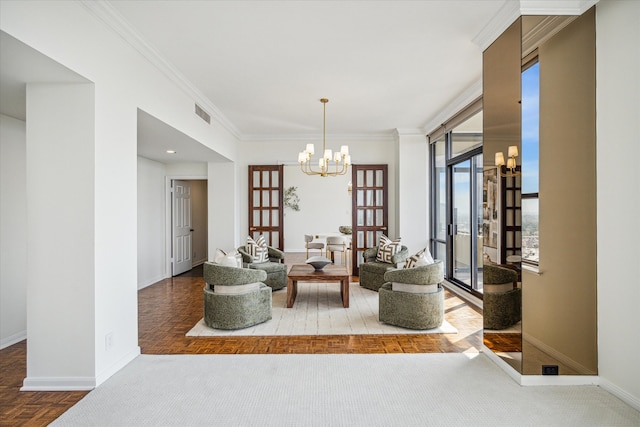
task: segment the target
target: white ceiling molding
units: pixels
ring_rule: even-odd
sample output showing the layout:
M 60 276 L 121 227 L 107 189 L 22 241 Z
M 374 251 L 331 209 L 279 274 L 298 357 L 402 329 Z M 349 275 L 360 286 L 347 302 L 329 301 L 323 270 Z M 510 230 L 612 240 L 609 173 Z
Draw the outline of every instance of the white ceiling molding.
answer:
M 395 129 L 395 134 L 402 136 L 422 135 L 426 135 L 423 129 L 413 128 L 399 128 Z
M 482 51 L 486 50 L 497 38 L 501 34 L 521 15 L 520 10 L 520 5 L 518 1 L 505 1 L 505 3 L 495 16 L 491 19 L 472 41 L 472 42 L 480 47 Z
M 322 134 L 301 134 L 297 135 L 293 134 L 279 135 L 243 135 L 240 139 L 244 142 L 322 142 Z M 327 134 L 325 139 L 330 140 L 344 142 L 383 142 L 391 140 L 393 138 L 394 130 L 391 130 L 386 133 L 377 133 L 373 134 L 369 133 L 357 134 Z
M 482 81 L 478 80 L 464 91 L 449 104 L 442 109 L 438 115 L 428 121 L 423 128 L 423 132 L 426 136 L 433 131 L 441 127 L 443 123 L 482 96 Z
M 574 15 L 579 16 L 585 12 L 594 5 L 598 3 L 599 0 L 556 0 L 552 2 L 547 0 L 520 0 L 520 9 L 521 15 Z
M 578 16 L 586 12 L 589 8 L 598 3 L 599 0 L 557 0 L 553 1 L 543 0 L 527 0 L 513 1 L 507 0 L 499 11 L 494 17 L 478 34 L 472 41 L 481 48 L 482 51 L 486 50 L 495 40 L 502 33 L 520 16 L 531 15 L 573 15 Z
M 213 119 L 235 137 L 240 140 L 240 132 L 208 98 L 199 90 L 179 71 L 172 65 L 164 59 L 162 55 L 141 36 L 111 5 L 108 1 L 98 0 L 81 0 L 81 2 L 88 10 L 128 43 L 146 59 L 166 76 L 188 95 L 194 99 L 194 102 L 202 106 L 211 115 Z

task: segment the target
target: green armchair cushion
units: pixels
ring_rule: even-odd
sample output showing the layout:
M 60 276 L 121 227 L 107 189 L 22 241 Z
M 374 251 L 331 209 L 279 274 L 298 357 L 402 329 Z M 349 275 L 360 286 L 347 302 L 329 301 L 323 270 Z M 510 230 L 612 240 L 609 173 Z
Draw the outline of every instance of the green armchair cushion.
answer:
M 263 282 L 267 277 L 267 272 L 260 270 L 255 270 L 251 269 L 226 266 L 210 262 L 205 262 L 203 269 L 203 274 L 205 282 L 210 285 L 217 286 L 232 286 L 245 285 L 257 282 Z
M 444 281 L 444 266 L 442 260 L 437 260 L 432 264 L 417 267 L 392 270 L 386 272 L 384 278 L 386 282 L 396 282 L 419 285 L 428 285 L 440 283 Z

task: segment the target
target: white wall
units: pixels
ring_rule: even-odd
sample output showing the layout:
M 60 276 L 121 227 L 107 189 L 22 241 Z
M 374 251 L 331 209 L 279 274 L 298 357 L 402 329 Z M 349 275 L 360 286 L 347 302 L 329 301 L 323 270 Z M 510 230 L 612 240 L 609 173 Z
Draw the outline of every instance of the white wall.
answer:
M 94 157 L 84 164 L 92 170 L 93 196 L 89 199 L 95 211 L 89 220 L 93 223 L 92 238 L 74 246 L 73 253 L 92 254 L 93 275 L 83 286 L 89 288 L 93 300 L 89 304 L 79 295 L 69 295 L 63 306 L 76 304 L 88 310 L 75 316 L 74 323 L 93 329 L 90 333 L 57 335 L 56 345 L 74 356 L 70 358 L 48 353 L 48 339 L 31 334 L 29 321 L 28 377 L 37 380 L 28 382 L 34 388 L 62 389 L 77 386 L 74 377 L 84 384 L 99 384 L 139 354 L 137 331 L 137 253 L 137 110 L 141 109 L 228 158 L 234 161 L 236 139 L 217 123 L 208 125 L 193 113 L 194 96 L 160 70 L 105 24 L 102 16 L 93 15 L 102 3 L 34 2 L 0 2 L 0 29 L 10 35 L 77 73 L 95 84 L 94 140 L 85 142 L 93 146 Z M 40 322 L 63 315 L 60 310 L 51 310 L 28 298 L 27 303 L 30 318 Z M 61 276 L 50 277 L 47 285 L 52 289 L 65 284 Z M 56 371 L 67 369 L 70 363 L 75 365 L 75 372 L 67 372 L 64 378 L 57 376 Z M 30 259 L 30 263 L 41 264 L 35 271 L 48 264 L 46 259 Z M 33 233 L 33 240 L 41 246 L 46 237 Z M 111 336 L 111 346 L 107 351 L 106 338 Z
M 237 188 L 238 172 L 235 163 L 208 163 L 208 201 L 209 223 L 208 257 L 211 262 L 218 247 L 226 252 L 245 243 L 240 237 L 238 225 L 240 218 L 245 218 L 246 224 L 246 195 L 245 199 L 245 211 L 239 211 L 239 206 Z M 241 191 L 239 198 L 243 198 Z
M 347 189 L 351 176 L 350 169 L 346 175 L 334 177 L 328 177 L 310 176 L 303 173 L 298 166 L 284 166 L 284 188 L 297 187 L 297 193 L 300 199 L 299 206 L 301 211 L 295 211 L 289 208 L 284 208 L 285 231 L 284 235 L 285 243 L 285 251 L 292 252 L 305 252 L 304 234 L 316 234 L 339 233 L 338 226 L 343 225 L 351 225 L 352 221 L 351 214 L 351 195 Z
M 26 149 L 25 122 L 0 114 L 0 349 L 18 342 L 26 338 L 26 282 L 27 260 L 26 231 L 27 224 L 26 171 Z
M 403 244 L 407 246 L 411 254 L 429 246 L 429 205 L 428 201 L 429 189 L 428 145 L 425 134 L 417 132 L 401 132 L 397 133 L 398 143 L 398 186 L 397 190 L 398 198 L 398 234 L 402 239 Z
M 285 250 L 303 251 L 304 245 L 303 234 L 309 232 L 338 232 L 337 226 L 350 224 L 350 207 L 344 204 L 348 197 L 346 186 L 350 179 L 351 170 L 344 177 L 323 177 L 315 176 L 309 177 L 296 171 L 298 167 L 285 166 L 284 187 L 296 186 L 305 188 L 297 190 L 301 200 L 301 212 L 295 212 L 285 209 Z M 243 245 L 248 231 L 248 192 L 248 165 L 271 165 L 296 162 L 298 153 L 304 149 L 308 141 L 269 142 L 261 141 L 246 141 L 240 144 L 237 174 L 240 209 L 239 234 Z M 393 137 L 369 141 L 337 139 L 327 135 L 327 146 L 335 149 L 348 144 L 353 164 L 389 164 L 389 237 L 397 236 L 397 193 L 395 189 L 397 178 L 397 163 Z M 340 210 L 335 209 L 330 203 L 323 206 L 318 198 L 329 198 L 333 196 L 340 200 Z M 319 221 L 319 224 L 312 226 L 313 221 Z M 308 194 L 313 191 L 320 194 Z M 316 150 L 321 151 L 316 143 Z M 308 222 L 308 227 L 303 223 Z
M 640 73 L 640 52 L 637 45 L 640 40 L 640 2 L 601 0 L 596 8 L 597 94 L 597 176 L 598 260 L 597 267 L 598 297 L 598 370 L 602 386 L 614 392 L 640 410 L 640 369 L 637 358 L 640 353 L 640 290 L 639 281 L 640 273 L 639 252 L 640 229 L 637 225 L 637 217 L 640 210 L 640 174 L 637 164 L 640 154 L 640 90 L 638 77 Z
M 26 100 L 28 120 L 26 124 L 27 218 L 27 322 L 28 328 L 27 377 L 24 382 L 24 389 L 39 388 L 55 378 L 68 385 L 90 388 L 94 384 L 95 334 L 95 241 L 96 237 L 94 160 L 95 156 L 94 84 L 47 84 L 27 83 Z M 62 344 L 72 342 L 73 346 Z
M 138 289 L 151 285 L 163 279 L 171 276 L 170 266 L 167 261 L 170 257 L 171 245 L 170 223 L 171 219 L 169 187 L 172 179 L 182 179 L 191 183 L 192 189 L 192 219 L 194 231 L 193 246 L 194 255 L 193 264 L 197 265 L 207 260 L 208 238 L 207 177 L 207 163 L 190 163 L 164 164 L 138 156 L 137 186 L 138 196 Z
M 165 278 L 166 266 L 166 250 L 165 233 L 167 217 L 165 215 L 165 165 L 142 157 L 137 157 L 137 185 L 138 227 L 137 231 L 138 243 L 137 252 L 138 260 L 137 264 L 138 272 L 138 290 Z

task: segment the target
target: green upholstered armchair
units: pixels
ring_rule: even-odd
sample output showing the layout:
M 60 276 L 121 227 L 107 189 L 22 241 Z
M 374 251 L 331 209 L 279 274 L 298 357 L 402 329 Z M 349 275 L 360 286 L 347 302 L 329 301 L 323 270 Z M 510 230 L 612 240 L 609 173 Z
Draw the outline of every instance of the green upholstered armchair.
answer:
M 522 292 L 520 288 L 514 287 L 514 283 L 517 284 L 518 277 L 518 273 L 512 269 L 486 263 L 483 267 L 483 325 L 485 329 L 498 330 L 507 328 L 512 326 L 521 320 Z
M 210 262 L 204 262 L 204 279 L 206 283 L 204 290 L 204 320 L 207 326 L 218 329 L 240 329 L 264 322 L 272 318 L 272 303 L 271 288 L 262 283 L 267 277 L 267 272 L 260 270 L 225 266 Z
M 267 246 L 268 251 L 269 261 L 277 263 L 283 263 L 285 254 L 280 250 L 271 246 Z M 237 249 L 242 256 L 244 265 L 254 263 L 254 258 L 250 255 L 245 246 L 241 246 Z
M 444 318 L 444 289 L 439 285 L 444 279 L 444 266 L 442 260 L 437 260 L 432 264 L 411 268 L 386 271 L 384 278 L 386 282 L 379 290 L 379 321 L 411 329 L 432 329 L 442 325 Z
M 388 271 L 397 269 L 397 265 L 405 261 L 408 256 L 408 248 L 405 246 L 401 246 L 401 250 L 392 256 L 391 263 L 381 262 L 376 260 L 378 250 L 378 246 L 366 249 L 363 253 L 364 262 L 359 266 L 360 272 L 359 280 L 360 286 L 373 290 L 378 291 L 381 286 L 385 283 L 384 275 Z
M 255 264 L 253 256 L 250 255 L 246 249 L 246 246 L 242 246 L 237 249 L 242 256 L 244 266 L 250 269 L 264 270 L 267 274 L 267 277 L 264 281 L 265 284 L 275 291 L 283 288 L 287 286 L 287 271 L 288 267 L 284 263 L 284 252 L 274 247 L 268 246 L 269 261 Z

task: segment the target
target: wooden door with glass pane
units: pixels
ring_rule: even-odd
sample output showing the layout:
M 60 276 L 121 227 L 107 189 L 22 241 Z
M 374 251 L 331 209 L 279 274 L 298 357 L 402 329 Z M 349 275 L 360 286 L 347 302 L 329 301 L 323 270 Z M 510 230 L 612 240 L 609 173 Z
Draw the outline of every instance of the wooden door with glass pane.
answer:
M 249 235 L 254 239 L 263 234 L 268 245 L 284 250 L 283 214 L 283 165 L 249 165 L 249 199 L 248 203 L 249 209 Z
M 359 276 L 359 266 L 363 261 L 363 251 L 377 245 L 382 234 L 388 235 L 388 166 L 384 165 L 352 165 L 352 257 L 353 275 Z

